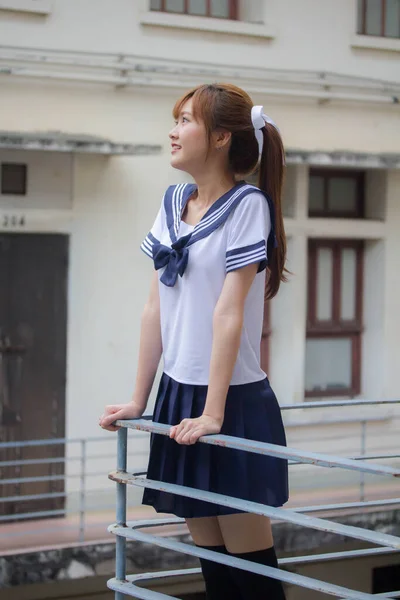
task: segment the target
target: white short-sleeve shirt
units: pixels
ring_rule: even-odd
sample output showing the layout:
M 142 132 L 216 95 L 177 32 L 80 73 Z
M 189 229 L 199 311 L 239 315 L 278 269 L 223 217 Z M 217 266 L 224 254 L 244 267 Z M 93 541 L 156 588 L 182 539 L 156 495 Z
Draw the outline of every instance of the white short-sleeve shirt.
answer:
M 152 229 L 143 242 L 141 249 L 154 260 L 154 264 L 159 273 L 159 286 L 164 372 L 178 382 L 194 385 L 208 385 L 213 336 L 212 330 L 214 309 L 221 293 L 227 273 L 255 262 L 259 263 L 259 268 L 245 301 L 244 318 L 240 346 L 230 385 L 246 384 L 262 380 L 266 375 L 260 366 L 260 346 L 263 322 L 265 283 L 265 268 L 267 264 L 267 255 L 276 243 L 273 229 L 273 206 L 271 200 L 257 188 L 241 181 L 231 190 L 215 202 L 196 226 L 190 226 L 181 220 L 187 201 L 197 188 L 192 184 L 183 184 L 170 187 L 167 191 Z

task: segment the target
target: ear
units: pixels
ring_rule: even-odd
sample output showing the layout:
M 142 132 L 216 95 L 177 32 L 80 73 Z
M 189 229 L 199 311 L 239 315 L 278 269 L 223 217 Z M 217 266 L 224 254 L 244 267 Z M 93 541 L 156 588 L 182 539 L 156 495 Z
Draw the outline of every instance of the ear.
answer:
M 224 130 L 220 129 L 222 130 L 216 130 L 213 135 L 214 148 L 220 150 L 228 147 L 231 141 L 232 135 L 230 131 Z

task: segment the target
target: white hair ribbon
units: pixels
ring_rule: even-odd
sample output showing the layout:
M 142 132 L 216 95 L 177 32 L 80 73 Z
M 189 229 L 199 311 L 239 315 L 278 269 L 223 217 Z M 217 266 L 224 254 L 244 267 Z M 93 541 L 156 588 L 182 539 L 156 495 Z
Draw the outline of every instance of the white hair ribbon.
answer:
M 261 157 L 263 146 L 263 134 L 261 130 L 265 125 L 265 123 L 269 123 L 273 126 L 279 131 L 277 126 L 274 121 L 263 112 L 263 106 L 258 105 L 252 107 L 251 114 L 251 118 L 259 148 L 259 154 Z

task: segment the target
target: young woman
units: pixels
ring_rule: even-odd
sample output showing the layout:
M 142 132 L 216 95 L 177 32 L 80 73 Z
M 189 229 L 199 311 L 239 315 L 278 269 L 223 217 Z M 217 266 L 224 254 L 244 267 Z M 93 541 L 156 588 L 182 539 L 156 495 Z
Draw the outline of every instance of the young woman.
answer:
M 152 435 L 148 474 L 149 479 L 169 482 L 249 500 L 273 506 L 282 506 L 288 499 L 287 464 L 285 460 L 197 443 L 201 436 L 218 433 L 282 445 L 286 444 L 279 406 L 265 374 L 260 367 L 260 348 L 264 301 L 275 296 L 284 277 L 286 247 L 281 205 L 281 195 L 284 165 L 284 150 L 278 129 L 242 89 L 228 84 L 201 85 L 178 99 L 173 111 L 176 124 L 170 133 L 172 166 L 190 174 L 196 183 L 171 186 L 166 192 L 153 227 L 142 244 L 142 249 L 154 262 L 155 272 L 142 319 L 137 379 L 132 401 L 127 404 L 107 406 L 99 422 L 103 428 L 115 431 L 114 420 L 139 418 L 144 412 L 160 360 L 163 355 L 164 367 L 153 416 L 154 421 L 171 425 L 170 436 Z M 146 489 L 142 501 L 158 511 L 184 517 L 196 545 L 266 565 L 277 567 L 270 521 L 265 517 L 169 493 Z M 208 600 L 283 600 L 285 596 L 280 581 L 201 559 Z M 259 165 L 259 187 L 249 185 L 238 177 L 253 172 Z

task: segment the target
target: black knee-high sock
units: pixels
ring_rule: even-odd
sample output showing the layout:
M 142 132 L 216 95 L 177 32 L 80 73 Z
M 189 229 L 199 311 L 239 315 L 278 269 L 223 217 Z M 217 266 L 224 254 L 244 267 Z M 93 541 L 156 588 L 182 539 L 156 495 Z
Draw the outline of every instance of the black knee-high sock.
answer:
M 231 568 L 233 577 L 241 593 L 243 600 L 286 600 L 282 584 L 279 580 L 235 568 Z M 278 564 L 275 552 L 274 547 L 263 550 L 245 553 L 236 554 L 230 553 L 231 556 L 264 565 L 277 568 Z
M 232 575 L 230 567 L 207 559 L 199 558 L 206 587 L 206 596 L 207 600 L 242 600 L 242 597 Z M 197 546 L 201 548 L 214 551 L 224 554 L 228 554 L 225 546 Z

